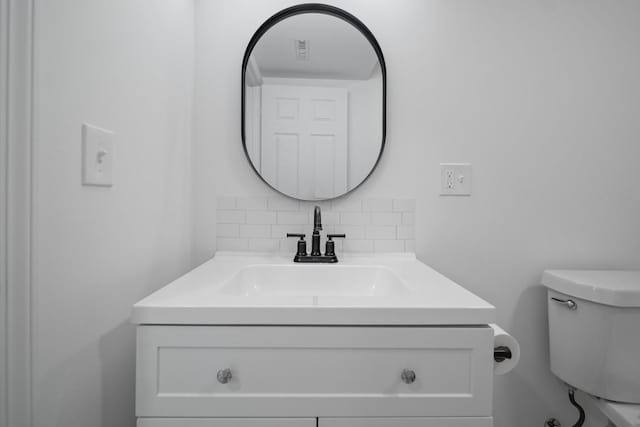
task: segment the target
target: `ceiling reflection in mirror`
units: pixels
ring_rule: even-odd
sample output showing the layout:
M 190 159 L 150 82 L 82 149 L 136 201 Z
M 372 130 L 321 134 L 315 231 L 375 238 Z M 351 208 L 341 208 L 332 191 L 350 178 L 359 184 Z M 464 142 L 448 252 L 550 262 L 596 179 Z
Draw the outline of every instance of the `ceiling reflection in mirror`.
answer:
M 299 11 L 269 26 L 265 23 L 254 37 L 255 46 L 250 45 L 245 56 L 243 71 L 243 134 L 245 151 L 254 169 L 268 185 L 287 196 L 304 200 L 321 200 L 339 197 L 361 184 L 375 168 L 383 149 L 385 128 L 385 66 L 376 41 L 364 26 L 358 27 L 345 19 L 331 14 Z

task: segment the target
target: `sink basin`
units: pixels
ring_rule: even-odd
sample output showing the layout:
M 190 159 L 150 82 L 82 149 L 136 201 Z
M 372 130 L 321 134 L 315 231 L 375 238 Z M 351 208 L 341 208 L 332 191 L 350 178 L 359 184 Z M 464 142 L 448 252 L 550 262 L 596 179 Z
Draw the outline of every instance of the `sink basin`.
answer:
M 224 295 L 235 296 L 346 296 L 394 296 L 409 293 L 408 289 L 392 270 L 384 266 L 352 265 L 251 265 L 241 269 L 220 288 L 219 293 Z
M 293 263 L 289 254 L 218 252 L 215 257 L 134 305 L 133 322 L 137 324 L 168 325 L 186 324 L 193 325 L 376 325 L 483 325 L 495 322 L 495 308 L 418 260 L 411 254 L 342 254 L 339 264 L 326 265 Z

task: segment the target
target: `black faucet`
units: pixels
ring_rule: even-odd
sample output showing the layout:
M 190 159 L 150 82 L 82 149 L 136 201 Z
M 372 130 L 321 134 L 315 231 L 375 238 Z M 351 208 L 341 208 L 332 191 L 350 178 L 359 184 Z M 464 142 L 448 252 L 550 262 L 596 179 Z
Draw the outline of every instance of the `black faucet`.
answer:
M 314 224 L 312 236 L 312 245 L 311 256 L 321 256 L 320 247 L 320 230 L 322 230 L 321 217 L 321 212 L 319 206 L 314 206 Z
M 335 253 L 335 242 L 331 239 L 336 238 L 345 238 L 346 234 L 327 234 L 326 246 L 324 255 L 321 254 L 320 247 L 320 231 L 322 230 L 321 215 L 321 211 L 319 206 L 314 206 L 314 223 L 312 237 L 312 244 L 311 253 L 307 255 L 306 248 L 305 234 L 287 233 L 287 237 L 295 237 L 299 238 L 297 245 L 297 252 L 293 260 L 294 262 L 311 263 L 337 263 L 338 259 Z

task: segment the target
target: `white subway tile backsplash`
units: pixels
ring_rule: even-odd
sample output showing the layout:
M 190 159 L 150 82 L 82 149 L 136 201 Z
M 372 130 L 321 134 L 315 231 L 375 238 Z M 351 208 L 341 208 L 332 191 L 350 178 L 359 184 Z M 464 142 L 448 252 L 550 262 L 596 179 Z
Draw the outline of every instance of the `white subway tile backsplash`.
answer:
M 335 227 L 335 233 L 343 233 L 347 235 L 346 239 L 365 239 L 365 227 L 361 225 L 340 225 Z
M 403 212 L 402 215 L 402 224 L 407 225 L 414 225 L 415 223 L 415 213 L 411 212 Z
M 363 207 L 363 211 L 392 211 L 392 199 L 377 198 L 375 199 L 363 199 L 362 203 Z
M 333 234 L 340 233 L 342 232 L 338 229 L 339 225 L 325 225 L 323 221 L 323 230 L 324 234 Z
M 416 238 L 415 237 L 415 235 L 414 226 L 410 225 L 402 225 L 397 227 L 397 238 L 399 239 L 403 239 L 407 240 Z
M 309 224 L 309 218 L 307 212 L 283 212 L 277 212 L 277 224 L 289 224 L 293 225 L 298 224 Z
M 307 229 L 306 225 L 302 225 L 298 224 L 299 225 L 271 225 L 271 237 L 279 239 L 282 238 L 286 238 L 287 233 L 300 233 L 309 234 L 309 230 Z
M 246 218 L 246 224 L 275 224 L 277 220 L 277 216 L 276 212 L 266 211 L 247 211 Z
M 282 196 L 260 197 L 235 197 L 219 196 L 217 200 L 217 229 L 218 249 L 222 250 L 279 252 L 293 255 L 295 251 L 297 238 L 286 238 L 286 233 L 305 233 L 309 251 L 313 220 L 313 207 L 317 205 L 321 206 L 323 227 L 321 247 L 324 249 L 326 233 L 346 233 L 346 240 L 336 239 L 336 252 L 415 252 L 415 200 L 386 198 L 361 199 L 350 197 L 333 201 L 310 202 L 293 200 Z
M 344 213 L 340 213 L 340 224 L 345 225 L 363 225 L 370 224 L 371 220 L 371 214 L 367 212 L 367 213 L 346 212 Z
M 340 223 L 340 214 L 335 212 L 328 211 L 322 210 L 321 213 L 321 218 L 323 226 L 326 225 L 335 225 Z M 314 213 L 312 209 L 308 214 L 309 218 L 308 219 L 308 224 L 313 224 Z
M 290 238 L 292 239 L 281 239 L 276 241 L 279 243 L 279 252 L 292 255 L 296 253 L 297 247 L 297 239 L 296 239 Z
M 405 245 L 404 241 L 400 240 L 374 240 L 374 252 L 388 252 L 386 253 L 395 252 L 405 252 Z
M 239 237 L 239 224 L 232 224 L 221 223 L 217 224 L 216 233 L 217 237 L 230 237 L 235 238 Z
M 393 211 L 396 212 L 414 212 L 416 204 L 415 199 L 394 199 L 393 202 Z
M 344 198 L 332 201 L 331 208 L 333 211 L 340 212 L 362 212 L 362 200 L 358 199 L 350 198 Z
M 240 237 L 251 238 L 271 238 L 271 225 L 253 225 L 247 224 L 245 225 L 240 225 L 239 229 L 239 233 Z
M 366 227 L 365 234 L 366 239 L 373 239 L 371 240 L 384 239 L 391 240 L 397 238 L 396 233 L 396 227 L 394 226 L 371 225 Z
M 273 239 L 249 239 L 249 251 L 268 252 L 279 251 L 279 240 Z
M 217 223 L 230 223 L 241 224 L 246 222 L 246 211 L 242 210 L 217 210 Z
M 402 217 L 401 213 L 381 212 L 371 212 L 371 224 L 376 225 L 397 225 L 402 223 Z
M 343 243 L 343 250 L 346 252 L 373 252 L 373 240 L 364 240 L 346 239 Z
M 404 241 L 405 245 L 405 251 L 415 253 L 415 240 L 406 240 Z
M 217 238 L 217 250 L 238 251 L 245 251 L 249 250 L 248 239 L 234 238 Z
M 326 216 L 328 225 L 336 225 L 340 224 L 340 214 L 336 212 L 327 212 L 325 215 L 324 212 L 322 216 L 323 224 L 325 220 L 325 216 Z

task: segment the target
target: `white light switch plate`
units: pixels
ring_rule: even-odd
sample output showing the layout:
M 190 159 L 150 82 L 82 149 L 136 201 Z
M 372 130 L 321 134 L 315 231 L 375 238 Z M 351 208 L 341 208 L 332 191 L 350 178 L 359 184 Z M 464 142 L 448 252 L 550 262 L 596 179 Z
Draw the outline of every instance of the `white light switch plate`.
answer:
M 82 144 L 83 154 L 82 185 L 103 186 L 113 186 L 114 133 L 88 124 L 83 124 L 82 129 Z
M 472 172 L 472 168 L 470 163 L 440 163 L 441 185 L 441 190 L 440 194 L 443 196 L 471 196 Z

